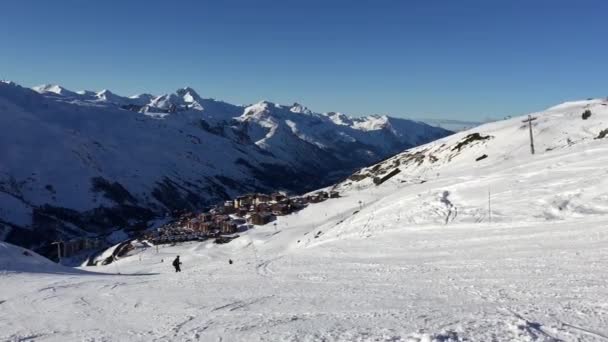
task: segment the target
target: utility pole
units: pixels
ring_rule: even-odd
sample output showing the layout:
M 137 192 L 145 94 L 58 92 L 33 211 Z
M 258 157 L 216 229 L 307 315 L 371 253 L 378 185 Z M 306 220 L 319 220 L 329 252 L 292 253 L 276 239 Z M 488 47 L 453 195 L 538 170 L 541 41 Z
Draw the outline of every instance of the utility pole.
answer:
M 531 150 L 531 154 L 534 155 L 535 153 L 533 136 L 532 123 L 532 121 L 536 120 L 538 118 L 534 118 L 530 115 L 528 115 L 528 119 L 527 119 L 521 122 L 526 123 L 530 124 L 529 125 L 530 142 Z
M 492 221 L 491 208 L 491 195 L 490 188 L 488 188 L 488 209 L 489 223 L 493 222 Z
M 57 245 L 58 259 L 58 263 L 61 264 L 61 259 L 62 255 L 61 250 L 61 246 L 62 242 L 61 241 L 57 242 L 58 241 L 50 243 L 53 245 Z

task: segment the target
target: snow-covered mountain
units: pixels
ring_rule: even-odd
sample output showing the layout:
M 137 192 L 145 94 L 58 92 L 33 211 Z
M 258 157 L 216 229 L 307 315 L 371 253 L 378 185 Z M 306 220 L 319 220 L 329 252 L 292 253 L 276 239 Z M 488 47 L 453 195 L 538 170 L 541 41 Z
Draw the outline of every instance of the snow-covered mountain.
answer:
M 170 94 L 158 96 L 144 94 L 128 97 L 115 94 L 108 90 L 74 92 L 57 85 L 46 85 L 28 89 L 11 82 L 0 82 L 0 239 L 29 247 L 45 246 L 49 241 L 75 236 L 100 234 L 117 227 L 140 229 L 151 219 L 174 210 L 187 209 L 194 210 L 246 192 L 282 189 L 294 192 L 301 192 L 329 184 L 362 166 L 371 164 L 410 147 L 448 135 L 448 131 L 417 122 L 386 117 L 348 118 L 338 125 L 332 115 L 314 113 L 300 105 L 286 106 L 263 102 L 249 106 L 240 106 L 201 97 L 192 89 L 187 87 Z
M 568 102 L 531 115 L 535 154 L 531 153 L 529 126 L 526 122 L 528 115 L 486 124 L 410 149 L 369 167 L 365 167 L 333 187 L 342 193 L 386 192 L 374 206 L 376 210 L 398 212 L 399 219 L 410 224 L 425 224 L 486 222 L 490 220 L 501 222 L 560 220 L 566 218 L 608 213 L 608 184 L 607 169 L 603 166 L 608 156 L 606 148 L 608 141 L 608 98 L 582 101 Z M 362 234 L 356 224 L 350 223 L 334 229 L 334 234 Z M 366 230 L 373 231 L 379 228 L 372 225 Z M 491 215 L 487 206 L 493 207 Z
M 80 268 L 92 273 L 61 275 L 62 271 L 16 247 L 0 243 L 0 273 L 2 288 L 0 322 L 8 322 L 0 332 L 0 340 L 17 340 L 39 335 L 50 341 L 81 340 L 296 341 L 398 341 L 432 342 L 489 341 L 604 341 L 608 335 L 608 285 L 605 280 L 608 240 L 608 100 L 594 100 L 566 103 L 532 115 L 536 153 L 532 156 L 526 116 L 487 124 L 409 150 L 356 173 L 334 187 L 341 195 L 246 231 L 228 244 L 215 244 L 211 241 L 168 244 L 152 248 L 142 243 L 110 265 Z M 183 272 L 175 273 L 168 262 L 180 254 Z M 278 134 L 284 127 L 268 123 Z M 260 107 L 251 116 L 264 112 Z

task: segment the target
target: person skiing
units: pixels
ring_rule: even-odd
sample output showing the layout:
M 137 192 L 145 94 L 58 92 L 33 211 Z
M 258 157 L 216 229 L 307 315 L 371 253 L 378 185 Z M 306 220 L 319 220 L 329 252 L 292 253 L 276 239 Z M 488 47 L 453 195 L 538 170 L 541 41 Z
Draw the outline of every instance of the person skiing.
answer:
M 233 264 L 233 260 L 231 259 L 229 259 L 229 264 L 232 265 Z
M 181 272 L 181 270 L 180 265 L 182 264 L 180 260 L 180 256 L 178 255 L 175 259 L 172 264 L 175 268 L 176 272 Z

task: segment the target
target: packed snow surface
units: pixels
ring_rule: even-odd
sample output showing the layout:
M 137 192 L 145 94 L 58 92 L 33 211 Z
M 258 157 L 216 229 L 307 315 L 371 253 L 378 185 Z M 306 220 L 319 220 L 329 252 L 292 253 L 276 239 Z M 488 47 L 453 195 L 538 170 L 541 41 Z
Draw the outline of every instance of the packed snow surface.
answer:
M 343 197 L 311 205 L 298 213 L 278 218 L 276 222 L 244 232 L 230 243 L 195 242 L 139 249 L 109 266 L 81 268 L 81 275 L 37 270 L 20 252 L 11 253 L 14 266 L 0 273 L 0 340 L 72 341 L 536 341 L 608 341 L 608 333 L 608 183 L 608 139 L 596 139 L 608 126 L 606 102 L 581 102 L 536 113 L 537 154 L 530 155 L 528 131 L 519 118 L 489 124 L 411 150 L 358 173 L 336 187 Z M 376 186 L 372 181 L 373 176 L 382 177 L 398 166 L 402 172 Z M 181 273 L 174 273 L 170 262 L 179 254 L 183 263 Z M 580 118 L 585 108 L 594 113 L 586 121 Z M 0 254 L 15 248 L 3 243 Z

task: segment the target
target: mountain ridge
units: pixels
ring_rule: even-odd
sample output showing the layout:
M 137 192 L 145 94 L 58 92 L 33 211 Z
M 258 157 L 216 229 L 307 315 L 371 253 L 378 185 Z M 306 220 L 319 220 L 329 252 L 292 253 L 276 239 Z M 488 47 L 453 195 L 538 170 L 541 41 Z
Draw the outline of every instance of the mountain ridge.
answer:
M 51 251 L 48 242 L 77 236 L 105 234 L 119 227 L 134 231 L 146 228 L 149 222 L 178 210 L 197 210 L 246 192 L 284 190 L 297 193 L 312 190 L 336 181 L 362 166 L 367 165 L 410 147 L 448 135 L 449 131 L 402 119 L 393 119 L 392 124 L 400 127 L 377 127 L 372 130 L 361 130 L 356 127 L 337 125 L 326 115 L 312 112 L 301 105 L 284 106 L 265 101 L 249 106 L 241 106 L 211 99 L 204 99 L 191 88 L 181 88 L 175 93 L 158 96 L 146 95 L 127 97 L 115 94 L 108 90 L 74 92 L 59 86 L 41 86 L 32 90 L 10 82 L 0 82 L 0 89 L 0 191 L 0 238 L 44 253 Z

